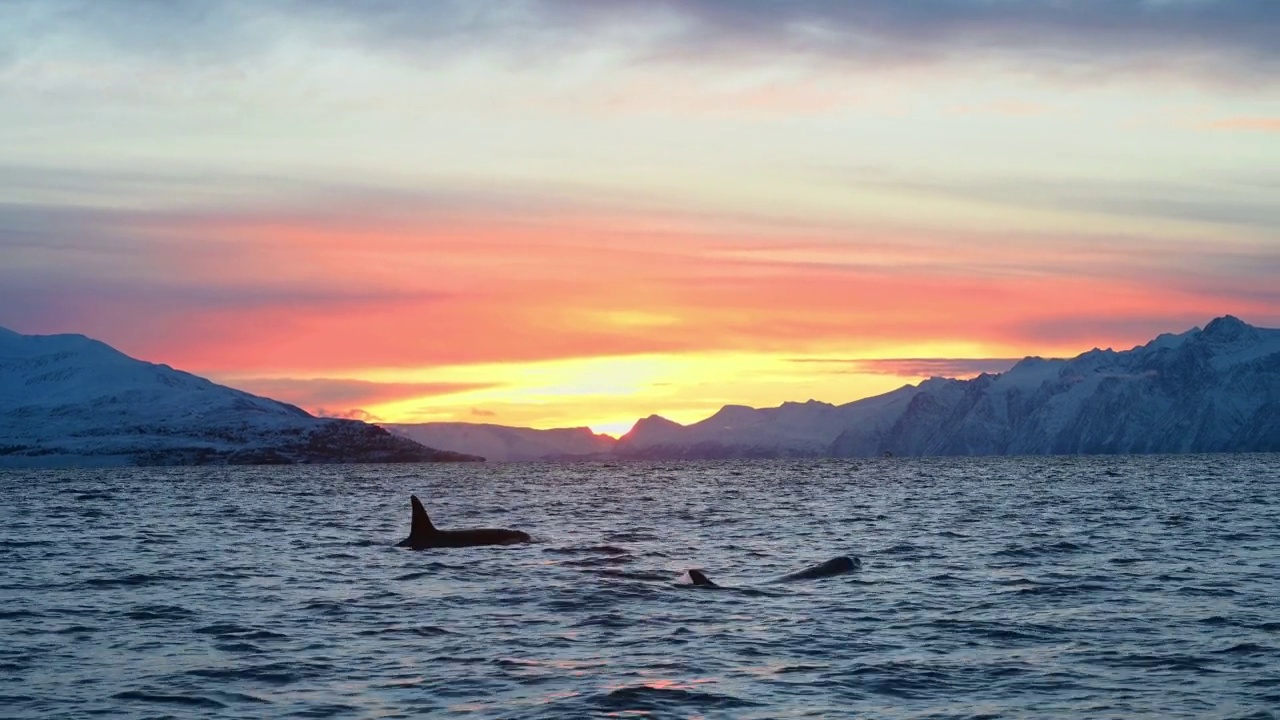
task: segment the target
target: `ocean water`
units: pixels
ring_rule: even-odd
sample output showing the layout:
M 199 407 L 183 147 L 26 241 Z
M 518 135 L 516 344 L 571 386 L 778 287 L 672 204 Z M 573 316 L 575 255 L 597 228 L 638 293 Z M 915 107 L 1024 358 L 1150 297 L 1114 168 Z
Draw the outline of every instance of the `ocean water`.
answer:
M 150 469 L 0 472 L 0 718 L 175 717 L 773 718 L 804 717 L 918 718 L 1272 718 L 1280 714 L 1280 455 L 676 463 L 449 465 Z M 409 493 L 420 496 L 439 527 L 493 526 L 525 529 L 533 544 L 414 552 L 393 546 L 409 532 Z M 837 577 L 781 584 L 768 579 L 844 553 L 861 558 L 861 570 Z M 687 568 L 701 568 L 725 589 L 693 588 L 677 582 Z

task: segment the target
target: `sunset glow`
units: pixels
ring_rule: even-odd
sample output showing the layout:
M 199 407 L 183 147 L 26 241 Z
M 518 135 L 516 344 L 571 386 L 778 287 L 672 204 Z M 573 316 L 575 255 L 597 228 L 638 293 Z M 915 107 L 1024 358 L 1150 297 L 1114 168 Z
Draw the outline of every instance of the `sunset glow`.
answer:
M 0 325 L 25 333 L 85 333 L 132 354 L 326 414 L 400 422 L 445 420 L 624 432 L 641 416 L 696 422 L 726 404 L 765 406 L 791 401 L 849 402 L 937 374 L 964 377 L 1005 368 L 1024 355 L 1073 355 L 1096 346 L 1121 349 L 1231 313 L 1257 325 L 1280 325 L 1280 49 L 1264 28 L 1280 25 L 1280 9 L 1261 2 L 1002 3 L 947 0 L 930 12 L 897 0 L 737 4 L 719 1 L 635 2 L 207 3 L 199 14 L 182 2 L 148 5 L 146 22 L 111 22 L 111 1 L 75 13 L 56 0 L 0 5 Z

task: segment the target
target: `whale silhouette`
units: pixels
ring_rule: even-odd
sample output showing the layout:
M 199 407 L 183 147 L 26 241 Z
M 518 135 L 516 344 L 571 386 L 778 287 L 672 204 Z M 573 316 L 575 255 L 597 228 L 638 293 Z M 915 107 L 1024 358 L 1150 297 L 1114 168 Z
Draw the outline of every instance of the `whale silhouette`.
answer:
M 441 530 L 434 527 L 421 502 L 415 495 L 411 495 L 412 519 L 411 531 L 409 537 L 397 544 L 397 547 L 407 547 L 414 550 L 447 547 L 465 547 L 487 545 L 501 545 L 528 542 L 532 539 L 527 533 L 518 530 L 485 528 L 454 530 Z
M 861 568 L 861 563 L 859 559 L 846 556 L 839 556 L 824 562 L 771 580 L 772 583 L 822 578 L 843 574 Z M 713 582 L 702 570 L 690 569 L 685 572 L 691 585 L 702 587 L 723 587 Z

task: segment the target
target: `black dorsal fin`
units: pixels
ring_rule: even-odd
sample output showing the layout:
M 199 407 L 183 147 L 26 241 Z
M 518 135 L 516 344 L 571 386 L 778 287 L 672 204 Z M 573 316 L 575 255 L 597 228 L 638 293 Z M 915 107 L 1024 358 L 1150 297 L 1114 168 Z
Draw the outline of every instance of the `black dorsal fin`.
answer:
M 696 586 L 716 586 L 702 571 L 694 569 L 686 571 L 692 584 Z
M 436 531 L 424 507 L 416 495 L 411 495 L 412 517 L 412 522 L 410 536 L 411 539 L 431 534 Z

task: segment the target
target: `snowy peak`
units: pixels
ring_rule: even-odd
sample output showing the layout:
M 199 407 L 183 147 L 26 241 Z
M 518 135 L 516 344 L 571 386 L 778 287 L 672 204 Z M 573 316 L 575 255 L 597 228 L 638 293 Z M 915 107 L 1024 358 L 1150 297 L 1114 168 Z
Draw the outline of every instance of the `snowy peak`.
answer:
M 1246 363 L 1275 353 L 1280 352 L 1280 330 L 1257 328 L 1228 315 L 1210 322 L 1195 338 L 1195 343 L 1206 348 L 1214 365 L 1220 368 L 1235 364 Z
M 1223 343 L 1243 343 L 1250 344 L 1259 342 L 1261 339 L 1257 329 L 1250 325 L 1231 315 L 1227 315 L 1215 319 L 1208 323 L 1199 335 L 1200 339 L 1216 344 Z

